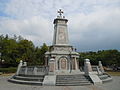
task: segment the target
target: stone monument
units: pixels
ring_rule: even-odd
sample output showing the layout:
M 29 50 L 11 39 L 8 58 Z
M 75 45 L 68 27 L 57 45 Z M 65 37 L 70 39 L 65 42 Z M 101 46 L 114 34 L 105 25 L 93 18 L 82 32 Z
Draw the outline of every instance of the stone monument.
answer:
M 51 69 L 55 69 L 54 70 L 50 70 L 51 74 L 53 72 L 51 71 L 55 71 L 53 73 L 55 72 L 56 74 L 59 73 L 60 75 L 61 71 L 63 73 L 71 73 L 71 72 L 79 69 L 79 64 L 78 66 L 79 62 L 78 60 L 79 58 L 79 54 L 76 52 L 75 51 L 71 45 L 69 43 L 68 33 L 67 24 L 68 20 L 64 17 L 66 16 L 61 15 L 63 14 L 63 10 L 62 12 L 61 8 L 58 12 L 59 14 L 55 20 L 54 18 L 54 31 L 53 42 L 52 46 L 51 46 L 49 51 L 45 53 L 47 54 L 45 54 L 46 56 L 46 65 L 50 67 L 55 67 Z M 54 58 L 54 64 L 49 63 L 51 62 L 51 58 Z
M 54 30 L 53 43 L 51 47 L 50 45 L 49 51 L 45 53 L 45 66 L 29 66 L 28 67 L 27 62 L 24 62 L 21 60 L 17 70 L 16 74 L 9 79 L 8 81 L 15 83 L 25 84 L 40 85 L 46 85 L 67 86 L 87 85 L 96 84 L 100 84 L 112 80 L 112 78 L 106 73 L 105 72 L 101 62 L 99 60 L 99 65 L 93 68 L 96 68 L 96 71 L 94 71 L 89 59 L 85 59 L 84 66 L 84 71 L 80 71 L 79 66 L 79 55 L 69 43 L 68 33 L 67 24 L 68 20 L 63 15 L 63 11 L 60 9 L 58 12 L 59 14 L 56 19 L 55 18 L 53 23 L 54 25 Z

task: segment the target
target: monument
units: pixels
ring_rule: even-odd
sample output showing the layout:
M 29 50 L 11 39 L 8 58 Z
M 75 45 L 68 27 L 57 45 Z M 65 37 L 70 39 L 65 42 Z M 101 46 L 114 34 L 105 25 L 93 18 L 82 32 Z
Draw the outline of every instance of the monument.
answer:
M 76 70 L 77 72 L 79 69 L 79 63 L 78 58 L 79 60 L 79 55 L 69 43 L 69 39 L 68 34 L 67 24 L 68 20 L 64 17 L 66 16 L 63 16 L 63 11 L 60 9 L 58 12 L 59 14 L 55 20 L 54 18 L 54 31 L 53 42 L 52 46 L 51 46 L 49 51 L 45 53 L 46 57 L 46 65 L 50 67 L 50 71 L 52 74 L 52 72 L 57 74 L 57 73 L 61 74 L 59 73 L 71 73 L 71 72 Z M 52 57 L 52 62 L 51 60 Z
M 80 71 L 79 66 L 80 68 L 79 61 L 79 53 L 77 53 L 75 49 L 69 44 L 69 40 L 68 33 L 67 24 L 68 20 L 63 15 L 63 11 L 60 9 L 58 12 L 59 14 L 56 19 L 55 18 L 53 23 L 54 25 L 54 33 L 52 46 L 50 46 L 49 51 L 45 53 L 45 66 L 27 66 L 27 62 L 24 62 L 21 60 L 17 70 L 16 74 L 9 79 L 8 81 L 15 83 L 37 85 L 46 85 L 67 86 L 76 86 L 96 84 L 101 84 L 108 81 L 112 80 L 111 76 L 109 75 L 105 72 L 103 67 L 101 61 L 99 61 L 99 65 L 94 67 L 94 70 L 91 64 L 89 59 L 85 59 L 84 66 L 84 70 L 82 71 Z

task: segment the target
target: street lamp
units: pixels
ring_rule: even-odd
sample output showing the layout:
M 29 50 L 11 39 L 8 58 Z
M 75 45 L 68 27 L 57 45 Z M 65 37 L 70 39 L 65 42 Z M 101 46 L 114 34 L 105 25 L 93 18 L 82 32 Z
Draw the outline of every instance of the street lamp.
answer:
M 0 62 L 2 60 L 1 55 L 2 55 L 1 50 L 1 45 L 0 48 Z
M 0 53 L 0 68 L 1 66 L 2 62 L 1 55 L 1 51 Z
M 2 53 L 0 52 L 0 67 L 2 67 L 2 64 L 5 62 L 5 60 L 2 60 Z M 0 48 L 1 49 L 1 47 Z M 0 51 L 1 51 L 1 50 Z

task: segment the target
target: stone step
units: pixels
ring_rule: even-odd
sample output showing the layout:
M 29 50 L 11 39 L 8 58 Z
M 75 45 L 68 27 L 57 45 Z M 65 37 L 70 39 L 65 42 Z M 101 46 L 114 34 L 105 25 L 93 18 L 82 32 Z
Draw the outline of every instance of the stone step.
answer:
M 77 78 L 82 79 L 83 77 L 83 79 L 87 77 L 84 76 L 72 76 L 68 75 L 64 76 L 66 75 L 61 76 L 61 74 L 59 77 L 59 75 L 56 77 L 63 78 Z
M 14 79 L 27 81 L 43 81 L 44 77 L 30 77 L 18 76 L 13 76 Z
M 91 83 L 70 83 L 72 84 L 68 83 L 57 83 L 56 86 L 80 86 L 91 85 Z
M 58 77 L 57 76 L 57 80 L 87 80 L 89 79 L 85 77 L 83 78 L 77 78 L 65 77 L 60 77 L 62 78 Z
M 90 81 L 58 81 L 55 83 L 90 83 Z
M 105 73 L 106 74 L 100 75 L 99 76 L 99 77 L 102 81 L 104 83 L 108 82 L 112 80 L 112 77 L 109 75 Z
M 13 79 L 10 79 L 7 81 L 19 84 L 25 84 L 36 85 L 40 85 L 41 87 L 42 83 L 43 82 L 37 81 L 30 81 L 18 80 L 11 78 Z
M 29 77 L 19 76 L 16 75 L 12 77 L 21 78 L 26 78 L 37 79 L 44 79 L 44 76 L 34 77 Z
M 68 77 L 66 76 L 71 77 L 84 77 L 84 75 L 57 75 L 60 77 L 64 77 L 62 76 Z
M 108 75 L 101 75 L 98 77 L 102 80 L 105 79 L 109 77 Z
M 67 78 L 70 79 L 68 78 L 79 79 L 86 79 L 86 77 L 57 77 L 61 79 L 63 78 Z
M 56 80 L 56 85 L 59 86 L 67 86 L 72 85 L 73 86 L 78 85 L 76 86 L 83 85 L 91 85 L 92 84 L 88 77 L 87 77 L 83 75 L 57 75 Z
M 59 78 L 55 81 L 65 81 L 63 80 L 70 81 L 88 81 L 88 79 L 59 79 Z
M 103 83 L 105 83 L 111 81 L 113 80 L 111 79 L 113 78 L 109 77 L 107 78 L 101 81 L 103 81 Z
M 46 75 L 24 75 L 20 74 L 22 75 L 15 75 L 18 76 L 29 77 L 44 77 Z
M 88 80 L 88 78 L 61 78 L 57 77 L 57 80 L 64 80 L 62 79 L 67 80 Z

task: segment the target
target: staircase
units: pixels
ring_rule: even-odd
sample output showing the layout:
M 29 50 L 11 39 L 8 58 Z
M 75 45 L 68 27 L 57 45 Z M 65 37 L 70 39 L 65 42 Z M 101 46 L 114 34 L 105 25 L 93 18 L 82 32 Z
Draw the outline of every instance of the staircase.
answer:
M 44 76 L 40 75 L 35 76 L 37 75 L 26 75 L 22 76 L 24 75 L 19 76 L 21 75 L 17 76 L 19 75 L 14 75 L 13 77 L 8 80 L 9 81 L 15 83 L 24 84 L 28 84 L 32 85 L 30 84 L 35 85 L 42 85 L 43 79 L 44 81 Z
M 111 76 L 105 73 L 101 75 L 98 75 L 99 77 L 102 81 L 104 83 L 108 82 L 112 80 Z
M 56 86 L 77 86 L 90 85 L 92 84 L 89 78 L 89 77 L 84 76 L 84 75 L 79 74 L 77 75 L 57 75 L 56 78 Z

